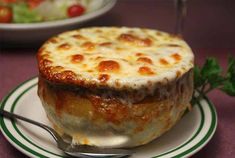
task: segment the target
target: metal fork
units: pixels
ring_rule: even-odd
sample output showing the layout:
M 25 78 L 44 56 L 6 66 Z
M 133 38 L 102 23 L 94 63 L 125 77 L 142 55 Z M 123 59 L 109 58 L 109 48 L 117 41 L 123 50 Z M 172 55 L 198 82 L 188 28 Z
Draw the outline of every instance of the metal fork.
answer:
M 71 137 L 67 135 L 65 135 L 62 137 L 52 128 L 43 124 L 27 118 L 21 116 L 13 113 L 11 113 L 2 109 L 0 109 L 0 115 L 1 115 L 14 121 L 14 120 L 18 119 L 35 125 L 40 127 L 44 129 L 48 132 L 49 132 L 52 137 L 53 137 L 57 144 L 57 147 L 62 150 L 62 151 L 68 155 L 75 157 L 86 158 L 98 158 L 103 157 L 101 158 L 109 157 L 116 158 L 127 157 L 133 154 L 134 153 L 130 150 L 118 149 L 108 148 L 104 148 L 86 145 L 75 145 L 71 144 L 71 141 L 67 141 L 66 142 L 65 137 Z

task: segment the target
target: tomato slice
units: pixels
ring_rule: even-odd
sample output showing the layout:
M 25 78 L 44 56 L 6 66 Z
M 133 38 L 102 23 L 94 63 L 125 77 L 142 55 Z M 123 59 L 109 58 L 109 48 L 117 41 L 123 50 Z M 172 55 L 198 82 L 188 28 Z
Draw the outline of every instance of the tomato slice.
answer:
M 13 17 L 11 8 L 3 6 L 0 6 L 0 23 L 8 23 L 12 22 L 12 17 Z
M 70 6 L 67 10 L 67 15 L 70 17 L 74 17 L 82 15 L 85 11 L 85 8 L 82 6 L 78 4 L 77 4 Z

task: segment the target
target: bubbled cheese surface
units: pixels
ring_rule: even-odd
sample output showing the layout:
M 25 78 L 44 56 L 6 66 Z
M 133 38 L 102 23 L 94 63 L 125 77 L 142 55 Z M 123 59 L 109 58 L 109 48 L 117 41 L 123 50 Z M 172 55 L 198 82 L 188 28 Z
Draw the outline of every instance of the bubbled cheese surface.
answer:
M 39 49 L 38 56 L 39 70 L 42 76 L 49 80 L 64 83 L 71 83 L 84 86 L 94 85 L 99 86 L 105 86 L 119 89 L 123 87 L 137 89 L 149 84 L 160 83 L 179 78 L 193 67 L 193 53 L 185 41 L 178 37 L 170 34 L 155 30 L 138 28 L 116 27 L 93 27 L 91 28 L 85 28 L 63 33 L 50 39 Z

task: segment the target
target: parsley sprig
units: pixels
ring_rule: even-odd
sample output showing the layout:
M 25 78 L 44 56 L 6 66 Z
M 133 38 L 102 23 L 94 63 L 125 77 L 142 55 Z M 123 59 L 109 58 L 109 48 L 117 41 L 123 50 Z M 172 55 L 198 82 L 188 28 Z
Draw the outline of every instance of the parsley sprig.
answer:
M 194 68 L 194 94 L 191 103 L 193 105 L 198 101 L 202 98 L 201 97 L 205 96 L 211 91 L 215 89 L 218 89 L 231 96 L 235 96 L 235 58 L 233 57 L 229 57 L 228 59 L 228 63 L 227 70 L 223 71 L 217 60 L 214 58 L 208 58 L 202 67 L 196 66 Z

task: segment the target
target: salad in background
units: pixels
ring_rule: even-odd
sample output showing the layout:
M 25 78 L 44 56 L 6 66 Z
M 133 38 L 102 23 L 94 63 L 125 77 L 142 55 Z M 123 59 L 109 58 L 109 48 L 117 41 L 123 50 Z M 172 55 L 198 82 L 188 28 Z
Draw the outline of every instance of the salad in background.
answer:
M 0 23 L 32 23 L 49 21 L 56 20 L 71 18 L 80 16 L 87 13 L 97 9 L 101 7 L 104 0 L 0 0 Z

